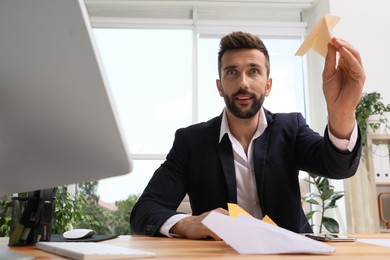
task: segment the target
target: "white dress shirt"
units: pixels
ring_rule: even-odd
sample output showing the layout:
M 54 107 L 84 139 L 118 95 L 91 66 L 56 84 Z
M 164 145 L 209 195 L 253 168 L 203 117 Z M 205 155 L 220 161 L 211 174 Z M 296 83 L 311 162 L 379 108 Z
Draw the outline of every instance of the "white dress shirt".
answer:
M 263 108 L 261 108 L 259 115 L 259 121 L 257 130 L 252 138 L 248 148 L 248 156 L 245 152 L 243 148 L 236 138 L 231 134 L 226 115 L 226 111 L 224 111 L 221 124 L 219 142 L 220 142 L 225 134 L 227 133 L 232 144 L 236 177 L 237 193 L 237 204 L 253 216 L 260 219 L 264 216 L 263 215 L 259 202 L 254 172 L 253 149 L 253 140 L 260 136 L 268 126 Z M 341 151 L 352 151 L 356 143 L 358 134 L 357 125 L 355 121 L 355 125 L 351 135 L 350 140 L 336 138 L 328 129 L 329 138 L 334 145 Z M 187 214 L 176 214 L 167 220 L 162 226 L 160 230 L 161 234 L 169 237 L 176 236 L 168 231 L 180 220 L 188 216 Z

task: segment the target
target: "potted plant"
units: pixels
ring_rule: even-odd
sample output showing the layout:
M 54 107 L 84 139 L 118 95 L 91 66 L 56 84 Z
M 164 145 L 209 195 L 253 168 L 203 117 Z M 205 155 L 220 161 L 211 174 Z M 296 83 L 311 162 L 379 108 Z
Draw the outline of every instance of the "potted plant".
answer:
M 344 191 L 335 191 L 334 186 L 330 184 L 329 179 L 319 176 L 309 174 L 308 178 L 304 180 L 313 186 L 313 189 L 302 197 L 302 201 L 309 203 L 311 207 L 310 211 L 306 213 L 306 217 L 309 221 L 312 220 L 312 227 L 318 227 L 318 233 L 322 233 L 322 229 L 324 226 L 326 230 L 331 233 L 339 233 L 339 225 L 336 219 L 326 216 L 325 217 L 325 212 L 330 209 L 337 208 L 336 202 L 344 196 Z M 315 214 L 319 217 L 314 218 Z
M 373 132 L 375 133 L 382 128 L 381 133 L 385 132 L 389 128 L 388 123 L 388 119 L 386 115 L 387 112 L 390 112 L 390 104 L 385 105 L 382 101 L 381 93 L 376 92 L 364 93 L 363 94 L 360 101 L 355 111 L 355 115 L 356 119 L 361 131 L 362 139 L 362 145 L 365 146 L 367 137 L 367 133 Z
M 325 212 L 330 209 L 337 207 L 336 202 L 344 196 L 344 191 L 335 191 L 327 178 L 316 176 L 309 173 L 309 177 L 305 180 L 310 184 L 313 190 L 309 192 L 302 197 L 302 200 L 310 204 L 311 208 L 306 214 L 307 219 L 312 221 L 312 226 L 316 226 L 321 234 L 323 226 L 328 232 L 335 233 L 339 233 L 339 225 L 336 220 L 325 215 Z M 366 147 L 367 133 L 383 133 L 390 129 L 388 125 L 388 119 L 386 113 L 390 111 L 390 104 L 386 105 L 382 102 L 381 94 L 377 92 L 371 92 L 369 93 L 363 93 L 363 94 L 355 111 L 355 116 L 361 131 L 362 141 L 363 147 Z M 362 156 L 363 159 L 366 156 Z M 318 216 L 315 219 L 314 216 Z

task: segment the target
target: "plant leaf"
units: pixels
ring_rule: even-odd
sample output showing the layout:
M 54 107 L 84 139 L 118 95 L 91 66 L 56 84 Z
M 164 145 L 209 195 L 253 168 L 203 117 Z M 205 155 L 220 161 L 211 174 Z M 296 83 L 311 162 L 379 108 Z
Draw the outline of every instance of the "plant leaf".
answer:
M 334 190 L 332 189 L 327 189 L 323 191 L 321 195 L 321 199 L 324 201 L 328 200 L 334 193 Z
M 323 191 L 328 189 L 329 187 L 329 181 L 328 179 L 323 177 L 319 177 L 316 182 L 317 182 L 317 186 L 319 190 Z
M 336 202 L 338 200 L 344 196 L 344 193 L 342 192 L 338 192 L 338 194 L 333 194 L 329 199 L 326 204 L 325 203 L 324 209 L 335 208 L 337 207 Z
M 334 219 L 329 217 L 323 217 L 323 224 L 326 229 L 331 233 L 339 233 L 339 226 L 338 222 Z
M 307 220 L 310 220 L 316 212 L 317 211 L 311 211 L 307 213 L 306 212 L 306 216 Z
M 320 205 L 320 203 L 316 200 L 312 198 L 308 198 L 310 199 L 305 199 L 304 201 L 309 203 L 312 204 L 316 205 Z

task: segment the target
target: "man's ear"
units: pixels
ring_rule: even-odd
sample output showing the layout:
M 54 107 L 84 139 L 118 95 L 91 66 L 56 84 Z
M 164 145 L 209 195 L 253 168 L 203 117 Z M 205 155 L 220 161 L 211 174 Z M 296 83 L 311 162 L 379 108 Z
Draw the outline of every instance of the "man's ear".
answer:
M 222 98 L 223 96 L 223 92 L 222 85 L 220 79 L 216 79 L 216 85 L 219 93 Z
M 270 92 L 272 88 L 272 78 L 268 78 L 265 88 L 265 96 L 269 96 Z

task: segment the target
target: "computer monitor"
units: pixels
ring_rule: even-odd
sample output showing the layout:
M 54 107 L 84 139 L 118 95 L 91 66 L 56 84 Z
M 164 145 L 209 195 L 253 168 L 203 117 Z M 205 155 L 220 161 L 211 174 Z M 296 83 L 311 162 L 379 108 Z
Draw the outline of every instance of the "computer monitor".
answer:
M 97 180 L 113 176 L 131 173 L 132 165 L 116 115 L 115 108 L 94 41 L 88 14 L 83 0 L 0 0 L 0 195 L 44 189 L 63 185 Z

